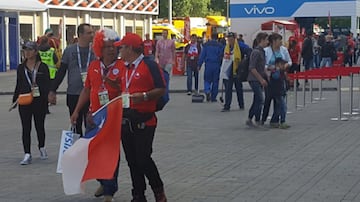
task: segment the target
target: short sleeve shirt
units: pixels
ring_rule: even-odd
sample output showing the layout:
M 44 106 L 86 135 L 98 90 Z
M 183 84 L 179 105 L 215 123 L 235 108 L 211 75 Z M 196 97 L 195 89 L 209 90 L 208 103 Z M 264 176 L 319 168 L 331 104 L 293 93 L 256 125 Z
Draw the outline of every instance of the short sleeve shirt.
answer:
M 162 39 L 158 41 L 156 45 L 156 51 L 158 51 L 159 62 L 160 66 L 173 63 L 174 58 L 175 60 L 173 53 L 175 50 L 175 42 L 172 40 L 168 39 L 166 40 Z
M 128 92 L 131 94 L 139 92 L 147 92 L 155 88 L 165 88 L 165 84 L 164 79 L 162 72 L 157 63 L 153 61 L 149 61 L 149 66 L 145 62 L 143 58 L 137 66 L 129 65 L 129 68 L 124 65 L 124 69 L 122 71 L 121 82 L 122 80 L 122 91 L 126 93 L 126 73 L 128 79 L 135 70 L 134 75 L 129 84 Z M 157 100 L 151 100 L 145 101 L 138 103 L 134 104 L 130 98 L 130 108 L 139 111 L 137 112 L 150 113 L 156 111 L 156 106 Z M 153 118 L 146 122 L 146 125 L 156 125 L 156 120 L 155 115 Z
M 117 60 L 114 65 L 115 66 L 109 67 L 109 68 L 107 72 L 107 77 L 110 79 L 115 81 L 115 80 L 119 81 L 119 83 L 120 89 L 117 89 L 111 86 L 107 83 L 103 81 L 102 76 L 102 74 L 105 74 L 104 69 L 102 72 L 101 69 L 102 69 L 101 65 L 100 60 L 96 60 L 92 62 L 91 62 L 89 66 L 87 75 L 85 83 L 85 88 L 91 89 L 90 90 L 90 111 L 93 112 L 97 111 L 101 106 L 100 103 L 98 93 L 105 87 L 108 92 L 109 97 L 109 101 L 116 97 L 120 95 L 121 95 L 121 68 L 123 64 L 122 60 Z
M 91 49 L 88 48 L 90 47 L 83 47 L 85 48 L 79 47 L 80 54 L 79 52 L 78 54 L 77 48 L 77 44 L 75 44 L 68 46 L 64 51 L 61 63 L 67 64 L 68 68 L 68 81 L 67 94 L 74 95 L 80 95 L 81 90 L 82 90 L 84 85 L 82 81 L 81 74 L 81 72 L 86 72 L 88 67 L 86 66 L 88 59 L 91 63 L 91 61 L 95 60 L 95 56 Z M 79 57 L 77 56 L 80 56 L 81 61 L 79 63 L 78 59 Z M 88 57 L 89 55 L 89 50 L 90 52 L 90 58 Z M 81 64 L 82 68 L 78 66 Z

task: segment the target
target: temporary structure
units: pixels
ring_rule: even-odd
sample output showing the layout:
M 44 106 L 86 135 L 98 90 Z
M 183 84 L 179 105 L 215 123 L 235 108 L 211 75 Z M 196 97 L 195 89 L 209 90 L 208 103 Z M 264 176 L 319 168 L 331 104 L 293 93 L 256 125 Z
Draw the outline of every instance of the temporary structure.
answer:
M 46 5 L 43 4 L 37 0 L 15 0 L 11 1 L 7 0 L 0 0 L 0 11 L 8 11 L 12 12 L 21 11 L 43 11 L 47 9 Z

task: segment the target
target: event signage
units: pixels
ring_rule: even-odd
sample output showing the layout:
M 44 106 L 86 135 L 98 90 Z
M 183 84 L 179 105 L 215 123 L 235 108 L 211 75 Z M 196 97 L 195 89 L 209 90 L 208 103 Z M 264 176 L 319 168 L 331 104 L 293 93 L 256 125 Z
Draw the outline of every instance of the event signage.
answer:
M 292 1 L 286 0 L 256 0 L 252 1 L 246 0 L 234 0 L 230 2 L 230 18 L 254 18 L 261 17 L 292 17 L 295 12 L 305 4 L 320 3 L 337 3 L 342 4 L 344 1 L 349 2 L 353 2 L 357 0 L 290 0 Z

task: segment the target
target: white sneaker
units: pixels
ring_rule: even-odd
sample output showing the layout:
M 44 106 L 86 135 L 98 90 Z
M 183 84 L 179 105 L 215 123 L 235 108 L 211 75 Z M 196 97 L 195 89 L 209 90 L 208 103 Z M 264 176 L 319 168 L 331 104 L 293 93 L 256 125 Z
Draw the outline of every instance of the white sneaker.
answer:
M 23 160 L 20 162 L 20 165 L 26 165 L 31 164 L 32 159 L 31 154 L 27 153 L 26 153 Z
M 45 147 L 43 147 L 39 149 L 40 153 L 40 159 L 44 160 L 48 159 L 47 151 L 46 151 Z

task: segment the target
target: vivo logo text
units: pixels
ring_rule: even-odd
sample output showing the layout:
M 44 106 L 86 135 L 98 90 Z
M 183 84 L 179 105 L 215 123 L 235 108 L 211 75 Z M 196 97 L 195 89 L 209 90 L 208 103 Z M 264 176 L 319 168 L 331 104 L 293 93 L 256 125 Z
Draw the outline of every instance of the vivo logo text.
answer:
M 275 13 L 275 8 L 273 7 L 261 7 L 263 8 L 258 7 L 255 5 L 251 8 L 244 8 L 245 12 L 249 15 L 261 15 L 265 14 L 266 15 L 270 15 Z

